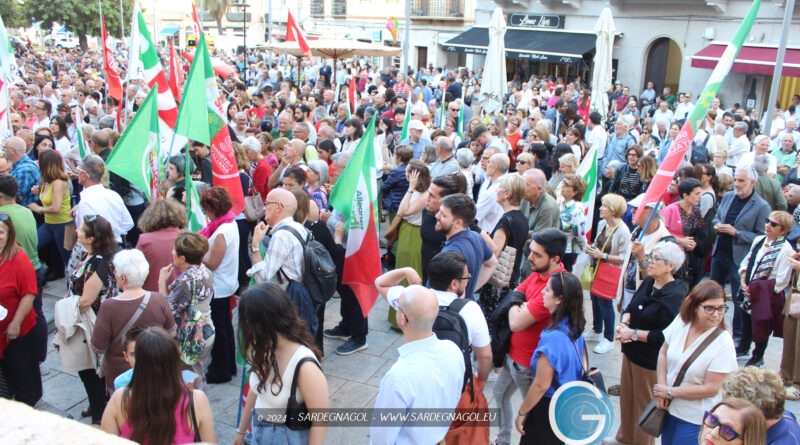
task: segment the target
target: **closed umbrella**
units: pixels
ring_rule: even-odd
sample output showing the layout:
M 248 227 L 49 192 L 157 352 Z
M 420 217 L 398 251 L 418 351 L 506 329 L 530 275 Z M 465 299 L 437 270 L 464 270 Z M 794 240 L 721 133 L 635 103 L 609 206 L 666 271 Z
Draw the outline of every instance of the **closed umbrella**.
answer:
M 592 81 L 591 110 L 599 112 L 605 120 L 608 110 L 609 105 L 607 92 L 612 88 L 612 56 L 614 40 L 616 31 L 612 14 L 610 8 L 605 7 L 602 11 L 594 29 L 597 36 L 596 41 L 596 52 L 594 58 L 594 63 Z
M 506 25 L 502 9 L 498 6 L 492 14 L 489 26 L 489 41 L 480 93 L 480 103 L 487 114 L 493 114 L 502 110 L 503 103 L 507 94 L 507 78 L 506 71 L 504 38 L 506 31 Z

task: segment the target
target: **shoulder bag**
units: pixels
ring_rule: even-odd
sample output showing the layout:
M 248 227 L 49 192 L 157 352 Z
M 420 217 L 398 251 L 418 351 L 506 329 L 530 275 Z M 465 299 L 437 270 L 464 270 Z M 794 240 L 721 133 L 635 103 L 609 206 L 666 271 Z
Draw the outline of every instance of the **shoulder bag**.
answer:
M 581 364 L 582 372 L 581 381 L 591 384 L 604 393 L 606 393 L 606 389 L 601 371 L 598 368 L 589 366 L 588 358 L 588 354 L 585 344 L 584 347 L 584 353 L 582 356 L 577 347 L 577 342 L 571 338 L 569 332 L 559 327 L 555 328 L 565 334 L 572 343 Z
M 499 288 L 504 288 L 509 286 L 512 275 L 513 275 L 515 262 L 517 253 L 517 249 L 509 245 L 510 233 L 506 237 L 505 245 L 498 259 L 498 264 L 488 281 L 488 283 Z M 508 222 L 509 229 L 511 225 L 510 218 L 506 215 L 503 216 Z
M 259 192 L 255 190 L 254 183 L 251 176 L 248 173 L 248 177 L 253 188 L 253 194 L 249 196 L 245 195 L 244 199 L 245 205 L 244 211 L 246 220 L 251 223 L 259 221 L 265 216 L 264 202 Z
M 311 357 L 304 357 L 299 360 L 296 365 L 293 378 L 290 389 L 290 393 L 287 405 L 285 425 L 291 430 L 306 430 L 311 428 L 312 423 L 309 417 L 309 413 L 305 403 L 298 403 L 296 397 L 297 385 L 299 373 L 302 364 L 307 361 L 313 361 L 318 367 L 320 366 L 316 359 Z
M 593 266 L 592 265 L 593 260 L 590 256 L 590 262 L 585 267 L 581 275 L 581 280 L 582 286 L 584 290 L 592 290 L 594 281 L 601 262 L 599 259 L 597 265 Z M 602 248 L 599 250 L 604 251 L 607 245 L 613 237 L 614 233 L 619 227 L 619 225 L 614 229 L 609 236 L 604 242 Z
M 638 424 L 641 429 L 648 434 L 654 437 L 659 437 L 663 429 L 665 417 L 668 411 L 665 409 L 657 407 L 655 396 L 648 404 L 638 419 Z M 678 373 L 672 387 L 680 386 L 686 373 L 691 365 L 714 340 L 723 332 L 718 326 L 695 350 L 684 363 Z

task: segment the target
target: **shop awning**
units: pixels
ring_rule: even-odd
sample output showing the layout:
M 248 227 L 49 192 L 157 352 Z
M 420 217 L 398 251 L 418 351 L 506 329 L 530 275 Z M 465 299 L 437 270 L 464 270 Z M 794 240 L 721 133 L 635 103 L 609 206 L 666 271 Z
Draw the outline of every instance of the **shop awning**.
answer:
M 594 49 L 597 36 L 592 32 L 570 32 L 559 30 L 537 30 L 514 28 L 508 28 L 505 38 L 506 57 L 564 64 L 578 64 L 582 59 L 584 54 Z M 476 54 L 486 54 L 489 41 L 488 28 L 484 27 L 473 27 L 442 44 L 443 51 Z
M 172 36 L 176 34 L 179 30 L 180 28 L 178 24 L 174 23 L 170 23 L 163 27 L 159 33 L 160 36 Z
M 750 46 L 744 45 L 739 53 L 732 67 L 732 71 L 745 73 L 773 75 L 778 49 L 774 46 Z M 727 46 L 727 42 L 713 42 L 691 57 L 691 67 L 714 69 Z M 800 49 L 786 48 L 782 76 L 800 77 Z

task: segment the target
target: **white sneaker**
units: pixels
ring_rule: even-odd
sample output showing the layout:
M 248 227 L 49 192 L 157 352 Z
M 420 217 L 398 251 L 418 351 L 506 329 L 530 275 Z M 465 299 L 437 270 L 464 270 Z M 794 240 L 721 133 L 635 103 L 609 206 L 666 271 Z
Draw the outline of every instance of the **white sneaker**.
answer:
M 594 353 L 599 354 L 603 354 L 612 351 L 614 348 L 614 343 L 607 340 L 607 339 L 603 338 L 595 347 L 593 350 Z
M 584 334 L 584 340 L 587 341 L 599 341 L 602 337 L 603 339 L 602 333 L 598 333 L 593 331 L 590 331 L 590 333 Z

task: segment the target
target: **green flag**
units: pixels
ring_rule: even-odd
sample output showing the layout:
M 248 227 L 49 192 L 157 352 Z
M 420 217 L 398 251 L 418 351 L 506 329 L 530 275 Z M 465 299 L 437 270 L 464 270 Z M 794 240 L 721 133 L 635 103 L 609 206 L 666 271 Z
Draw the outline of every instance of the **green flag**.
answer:
M 402 141 L 408 138 L 408 126 L 411 119 L 411 106 L 410 102 L 406 104 L 405 110 L 404 121 L 403 121 L 401 134 L 400 141 Z
M 458 120 L 456 127 L 458 136 L 462 141 L 464 138 L 463 134 L 464 114 L 464 108 L 465 106 L 462 99 L 462 102 L 459 107 L 459 111 Z
M 77 143 L 81 160 L 82 159 L 85 158 L 87 153 L 86 149 L 86 145 L 83 136 L 83 118 L 81 114 L 82 107 L 78 106 L 79 107 L 75 107 L 77 120 L 76 125 L 76 129 Z
M 184 192 L 187 213 L 189 222 L 188 229 L 193 232 L 197 232 L 198 231 L 207 225 L 207 219 L 201 208 L 199 201 L 199 195 L 197 190 L 191 177 L 191 168 L 192 162 L 188 148 L 186 152 L 185 189 L 185 194 Z
M 175 127 L 175 133 L 185 136 L 192 140 L 199 141 L 207 145 L 211 145 L 211 140 L 225 123 L 221 119 L 217 119 L 217 113 L 210 109 L 208 101 L 209 95 L 207 90 L 212 89 L 217 91 L 216 78 L 206 45 L 204 32 L 200 37 L 191 67 L 185 84 L 184 91 Z
M 157 180 L 158 172 L 158 163 L 159 137 L 157 99 L 158 93 L 157 89 L 153 87 L 114 147 L 106 163 L 109 170 L 124 178 L 144 192 L 149 201 L 158 196 Z

